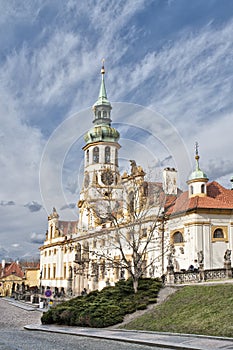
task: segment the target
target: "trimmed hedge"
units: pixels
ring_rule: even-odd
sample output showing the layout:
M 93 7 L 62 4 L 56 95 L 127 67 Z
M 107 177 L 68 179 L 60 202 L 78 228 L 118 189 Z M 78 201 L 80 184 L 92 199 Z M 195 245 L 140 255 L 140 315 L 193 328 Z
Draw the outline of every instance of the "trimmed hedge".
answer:
M 123 280 L 116 283 L 115 287 L 106 287 L 101 291 L 95 291 L 91 292 L 85 296 L 80 296 L 60 304 L 43 313 L 41 320 L 42 324 L 62 324 L 71 326 L 106 327 L 114 325 L 123 321 L 125 315 L 140 310 L 146 309 L 148 304 L 157 302 L 157 296 L 159 291 L 162 286 L 161 282 L 157 279 L 151 279 L 148 278 L 139 280 L 138 292 L 135 295 L 133 288 L 133 283 L 131 279 L 125 281 Z

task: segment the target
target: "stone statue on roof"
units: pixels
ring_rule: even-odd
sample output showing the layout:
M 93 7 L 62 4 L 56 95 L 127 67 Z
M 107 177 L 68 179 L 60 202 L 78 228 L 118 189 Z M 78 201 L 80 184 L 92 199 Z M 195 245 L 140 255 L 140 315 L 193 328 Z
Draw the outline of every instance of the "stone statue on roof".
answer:
M 137 171 L 137 166 L 135 160 L 130 160 L 131 170 L 131 175 L 135 175 Z

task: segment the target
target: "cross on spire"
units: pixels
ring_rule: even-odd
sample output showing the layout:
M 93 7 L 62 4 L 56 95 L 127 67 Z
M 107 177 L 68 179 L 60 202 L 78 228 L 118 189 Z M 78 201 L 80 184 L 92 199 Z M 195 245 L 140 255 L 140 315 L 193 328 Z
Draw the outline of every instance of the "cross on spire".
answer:
M 195 148 L 196 156 L 198 156 L 198 152 L 199 146 L 198 142 L 195 142 Z
M 105 74 L 105 69 L 104 64 L 105 60 L 103 57 L 102 61 L 102 65 L 101 72 L 102 75 Z

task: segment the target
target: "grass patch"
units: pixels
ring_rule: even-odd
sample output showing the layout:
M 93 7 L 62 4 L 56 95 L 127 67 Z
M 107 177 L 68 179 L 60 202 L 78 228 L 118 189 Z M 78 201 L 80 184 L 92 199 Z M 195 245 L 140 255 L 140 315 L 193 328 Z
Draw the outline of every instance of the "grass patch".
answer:
M 218 336 L 233 337 L 233 285 L 229 284 L 221 284 L 223 285 L 207 286 L 188 286 L 180 288 L 177 292 L 170 296 L 168 300 L 162 304 L 157 306 L 154 310 L 147 313 L 124 326 L 125 329 L 132 329 L 152 331 L 171 332 L 209 335 Z

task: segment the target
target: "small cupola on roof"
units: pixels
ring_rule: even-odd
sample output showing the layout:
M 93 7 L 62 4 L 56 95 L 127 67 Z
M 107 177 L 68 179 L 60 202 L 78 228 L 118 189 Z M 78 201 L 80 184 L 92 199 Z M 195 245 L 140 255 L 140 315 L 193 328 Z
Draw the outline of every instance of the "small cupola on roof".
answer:
M 206 185 L 209 179 L 208 178 L 206 174 L 200 169 L 199 162 L 200 156 L 199 158 L 198 149 L 198 144 L 197 142 L 195 146 L 196 152 L 195 159 L 196 163 L 196 167 L 195 171 L 192 172 L 187 182 L 187 183 L 189 187 L 189 197 L 200 196 L 206 196 L 207 194 L 207 190 Z
M 116 142 L 119 140 L 120 134 L 115 128 L 111 127 L 111 112 L 112 108 L 111 104 L 108 100 L 107 95 L 105 84 L 104 76 L 105 74 L 104 61 L 103 59 L 103 64 L 101 69 L 101 73 L 102 77 L 98 100 L 97 100 L 93 106 L 94 118 L 93 122 L 95 126 L 87 132 L 84 137 L 85 141 L 87 144 L 101 141 Z

